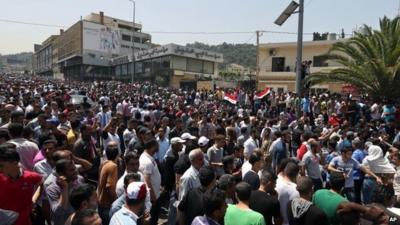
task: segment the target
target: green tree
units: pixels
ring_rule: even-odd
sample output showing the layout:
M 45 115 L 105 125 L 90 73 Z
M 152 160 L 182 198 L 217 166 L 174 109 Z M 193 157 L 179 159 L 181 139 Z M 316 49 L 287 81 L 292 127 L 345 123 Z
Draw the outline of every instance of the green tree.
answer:
M 307 80 L 312 84 L 331 82 L 342 82 L 354 86 L 362 94 L 367 94 L 376 99 L 387 98 L 391 100 L 398 100 L 400 96 L 400 18 L 398 17 L 392 20 L 384 16 L 380 21 L 380 30 L 374 30 L 370 27 L 364 25 L 362 33 L 356 33 L 353 37 L 346 41 L 335 43 L 327 55 L 327 59 L 338 62 L 342 67 L 327 72 L 320 72 L 308 76 Z

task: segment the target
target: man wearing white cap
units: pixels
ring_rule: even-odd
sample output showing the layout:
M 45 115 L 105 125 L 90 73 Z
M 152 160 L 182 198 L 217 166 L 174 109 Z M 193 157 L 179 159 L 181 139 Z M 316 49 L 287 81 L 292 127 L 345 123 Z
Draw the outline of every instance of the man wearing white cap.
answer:
M 201 149 L 204 154 L 204 165 L 208 166 L 209 164 L 209 160 L 207 154 L 209 139 L 207 137 L 203 136 L 199 138 L 198 143 L 199 148 Z
M 126 193 L 126 204 L 118 211 L 111 217 L 110 225 L 124 225 L 128 224 L 133 225 L 137 224 L 138 219 L 143 216 L 145 205 L 145 200 L 147 193 L 147 188 L 145 183 L 141 182 L 133 182 L 128 185 Z
M 197 139 L 197 138 L 189 133 L 186 132 L 181 135 L 181 140 L 182 138 L 185 142 L 183 149 L 183 152 L 187 152 L 195 148 L 193 141 Z

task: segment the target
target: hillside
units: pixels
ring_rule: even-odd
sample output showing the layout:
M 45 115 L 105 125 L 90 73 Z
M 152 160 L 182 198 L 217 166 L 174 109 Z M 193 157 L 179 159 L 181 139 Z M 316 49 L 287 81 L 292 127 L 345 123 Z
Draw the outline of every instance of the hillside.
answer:
M 7 71 L 14 71 L 19 70 L 17 71 L 24 70 L 31 70 L 32 68 L 32 57 L 33 53 L 29 52 L 21 52 L 23 53 L 4 55 L 0 55 L 0 71 L 4 70 Z
M 224 43 L 217 45 L 209 45 L 198 42 L 194 42 L 196 43 L 188 44 L 185 46 L 195 48 L 222 53 L 224 57 L 224 63 L 219 64 L 219 68 L 222 69 L 227 65 L 233 63 L 239 64 L 246 67 L 250 67 L 251 69 L 255 69 L 256 61 L 256 46 L 252 44 L 234 44 Z

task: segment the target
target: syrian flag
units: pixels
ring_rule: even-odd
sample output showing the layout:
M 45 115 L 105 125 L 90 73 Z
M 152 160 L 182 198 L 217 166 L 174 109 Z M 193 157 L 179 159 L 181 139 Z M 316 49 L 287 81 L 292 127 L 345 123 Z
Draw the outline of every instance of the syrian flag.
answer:
M 266 88 L 266 89 L 255 95 L 254 96 L 254 100 L 260 100 L 264 98 L 266 96 L 271 92 L 271 89 L 270 88 Z
M 236 105 L 237 103 L 237 96 L 234 92 L 233 94 L 225 93 L 224 97 L 224 101 L 225 100 L 231 103 L 232 104 Z

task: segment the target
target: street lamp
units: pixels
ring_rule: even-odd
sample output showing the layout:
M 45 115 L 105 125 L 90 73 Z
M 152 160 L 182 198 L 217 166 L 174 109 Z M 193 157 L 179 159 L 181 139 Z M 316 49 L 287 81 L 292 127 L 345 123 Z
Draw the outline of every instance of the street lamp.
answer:
M 299 0 L 299 3 L 292 1 L 288 6 L 281 14 L 274 23 L 280 26 L 293 14 L 298 12 L 299 13 L 298 28 L 297 46 L 296 69 L 296 93 L 301 96 L 301 79 L 302 59 L 303 37 L 303 27 L 304 5 L 304 0 Z M 296 12 L 295 11 L 299 6 L 299 10 Z
M 131 80 L 132 84 L 134 83 L 135 69 L 135 54 L 134 56 L 135 50 L 134 38 L 135 30 L 135 13 L 136 5 L 134 0 L 129 0 L 133 5 L 133 12 L 132 29 L 132 59 L 132 63 Z

